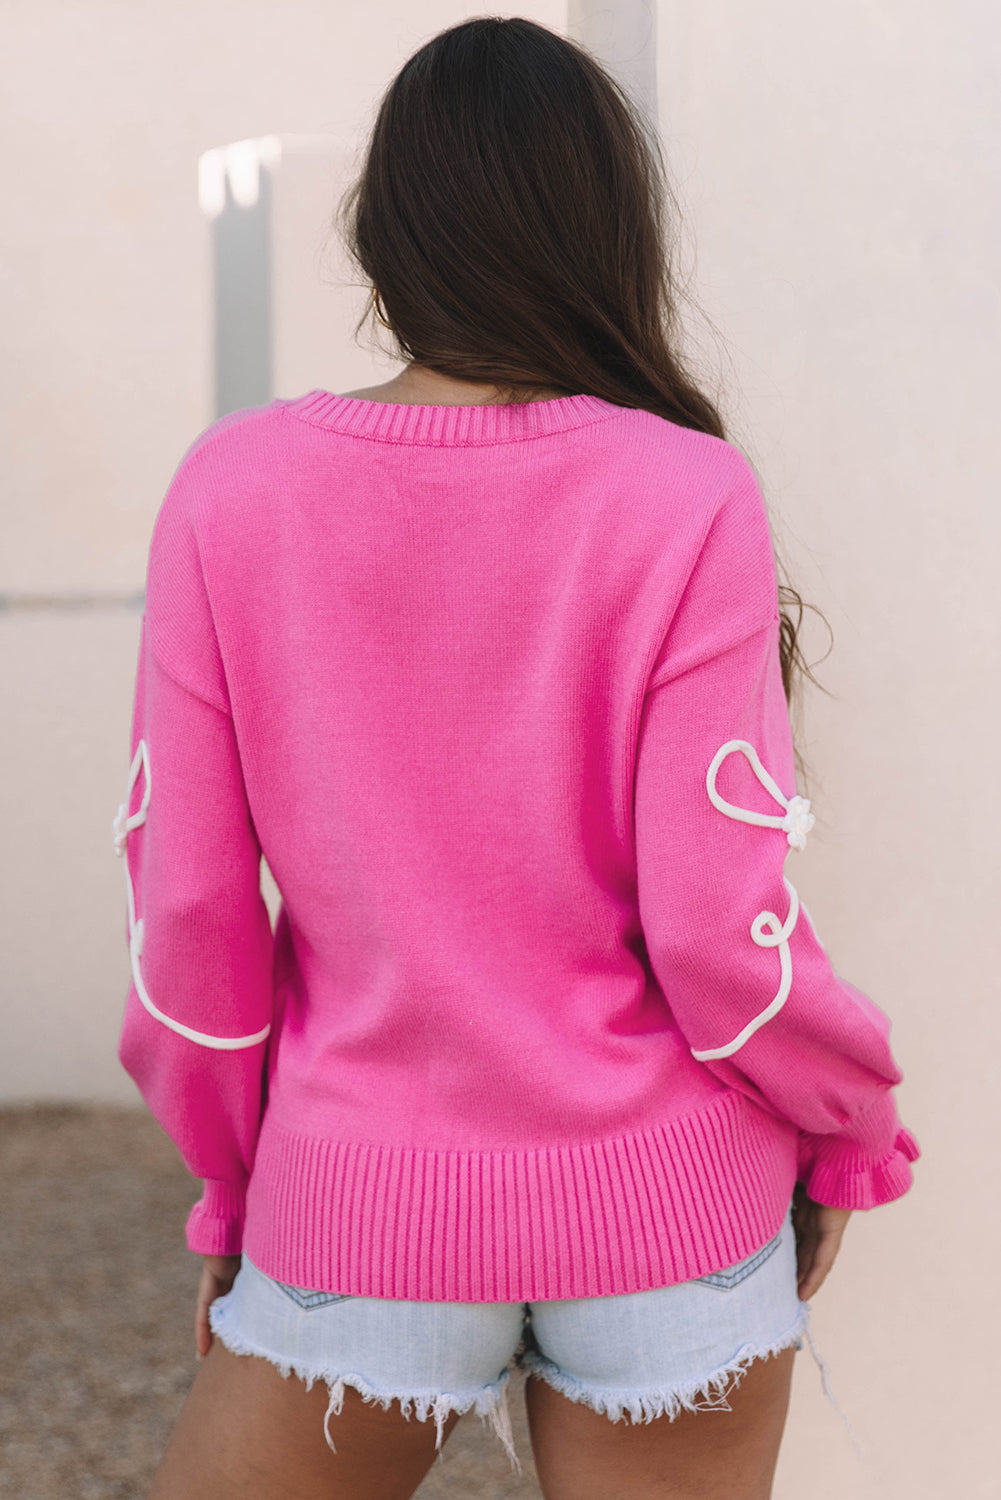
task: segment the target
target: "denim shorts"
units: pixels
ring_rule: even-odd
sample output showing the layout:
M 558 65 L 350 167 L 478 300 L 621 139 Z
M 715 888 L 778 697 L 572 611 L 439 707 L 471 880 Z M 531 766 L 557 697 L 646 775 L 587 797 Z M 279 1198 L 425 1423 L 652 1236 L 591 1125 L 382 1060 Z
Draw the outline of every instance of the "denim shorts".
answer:
M 231 1352 L 267 1358 L 283 1374 L 326 1383 L 330 1398 L 323 1426 L 328 1445 L 336 1452 L 328 1426 L 331 1413 L 340 1414 L 346 1384 L 387 1409 L 395 1398 L 409 1419 L 411 1402 L 418 1420 L 435 1419 L 439 1454 L 446 1415 L 473 1410 L 491 1425 L 519 1473 L 506 1398 L 513 1366 L 529 1371 L 566 1396 L 616 1420 L 650 1421 L 661 1414 L 672 1420 L 680 1411 L 731 1410 L 726 1398 L 751 1363 L 808 1339 L 833 1401 L 809 1327 L 809 1304 L 798 1299 L 796 1252 L 790 1207 L 776 1236 L 737 1263 L 690 1281 L 636 1293 L 536 1302 L 457 1302 L 370 1298 L 290 1286 L 267 1277 L 244 1253 L 232 1289 L 209 1305 L 210 1327 Z

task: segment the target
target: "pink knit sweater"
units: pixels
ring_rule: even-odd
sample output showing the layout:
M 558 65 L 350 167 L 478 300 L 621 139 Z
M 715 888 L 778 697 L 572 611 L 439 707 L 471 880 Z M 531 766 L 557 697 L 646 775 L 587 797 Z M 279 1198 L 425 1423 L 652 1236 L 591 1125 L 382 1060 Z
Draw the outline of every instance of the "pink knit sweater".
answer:
M 796 789 L 790 727 L 780 673 L 777 582 L 766 510 L 750 464 L 732 444 L 587 394 L 511 406 L 400 406 L 316 391 L 220 418 L 185 453 L 158 513 L 151 540 L 136 684 L 127 795 L 113 826 L 126 874 L 131 972 L 118 1056 L 205 1191 L 186 1223 L 191 1251 L 247 1254 L 265 1273 L 294 1284 L 358 1295 L 429 1300 L 525 1301 L 631 1292 L 675 1283 L 734 1263 L 776 1233 L 798 1177 L 818 1202 L 863 1210 L 902 1196 L 919 1146 L 897 1116 L 887 1014 L 836 972 L 784 868 L 814 820 Z M 274 934 L 259 884 L 262 851 L 283 898 Z

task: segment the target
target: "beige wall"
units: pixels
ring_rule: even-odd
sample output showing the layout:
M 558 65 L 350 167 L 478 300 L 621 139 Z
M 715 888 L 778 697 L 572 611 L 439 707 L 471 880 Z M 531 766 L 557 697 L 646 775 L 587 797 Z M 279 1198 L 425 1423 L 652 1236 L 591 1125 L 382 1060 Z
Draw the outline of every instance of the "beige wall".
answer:
M 998 502 L 993 470 L 998 394 L 997 178 L 998 87 L 994 12 L 986 3 L 826 6 L 665 3 L 659 17 L 660 121 L 682 200 L 695 290 L 724 341 L 721 352 L 696 323 L 738 439 L 759 469 L 794 582 L 832 621 L 836 649 L 818 670 L 834 699 L 810 692 L 804 738 L 818 828 L 794 875 L 836 965 L 892 1015 L 901 1111 L 923 1146 L 915 1190 L 899 1203 L 853 1218 L 838 1266 L 814 1304 L 814 1333 L 866 1458 L 860 1463 L 804 1349 L 776 1486 L 776 1500 L 935 1500 L 958 1487 L 967 1500 L 996 1496 L 993 1365 L 999 1327 L 992 1257 L 997 1248 L 998 862 Z M 92 594 L 94 603 L 0 608 L 3 734 L 3 1034 L 0 1099 L 136 1099 L 114 1053 L 128 980 L 123 866 L 113 855 L 111 821 L 124 793 L 139 611 L 115 601 L 141 590 L 152 518 L 183 450 L 212 418 L 209 236 L 195 196 L 197 154 L 229 140 L 288 131 L 328 135 L 334 154 L 285 160 L 276 219 L 279 395 L 368 384 L 392 369 L 347 342 L 354 293 L 318 282 L 326 215 L 385 83 L 422 39 L 479 9 L 455 0 L 376 0 L 375 8 L 313 3 L 5 5 L 3 329 L 4 482 L 0 590 L 43 595 Z M 564 7 L 554 2 L 499 9 L 563 27 Z M 811 659 L 822 655 L 827 637 L 807 616 Z

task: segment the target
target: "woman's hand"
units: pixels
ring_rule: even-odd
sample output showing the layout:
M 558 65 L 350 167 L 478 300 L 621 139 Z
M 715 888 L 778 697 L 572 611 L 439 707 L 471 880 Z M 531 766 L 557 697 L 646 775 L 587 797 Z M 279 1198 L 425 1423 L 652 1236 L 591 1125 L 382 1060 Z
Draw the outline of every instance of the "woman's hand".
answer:
M 209 1351 L 213 1337 L 209 1322 L 208 1310 L 210 1305 L 216 1298 L 229 1292 L 234 1282 L 241 1263 L 241 1256 L 221 1256 L 203 1255 L 203 1264 L 197 1296 L 195 1320 L 196 1348 L 199 1357 L 204 1357 Z
M 806 1302 L 819 1290 L 832 1266 L 839 1250 L 843 1233 L 852 1211 L 819 1204 L 809 1198 L 802 1183 L 796 1182 L 793 1195 L 792 1216 L 797 1248 L 798 1294 L 800 1300 Z

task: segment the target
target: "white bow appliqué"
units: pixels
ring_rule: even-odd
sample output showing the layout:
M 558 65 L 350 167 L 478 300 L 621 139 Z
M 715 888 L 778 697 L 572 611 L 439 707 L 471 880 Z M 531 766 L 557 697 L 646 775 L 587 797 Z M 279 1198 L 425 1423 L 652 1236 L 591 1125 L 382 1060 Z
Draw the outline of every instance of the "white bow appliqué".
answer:
M 807 834 L 816 822 L 808 800 L 798 795 L 787 798 L 763 766 L 753 746 L 745 740 L 730 740 L 720 747 L 709 766 L 706 779 L 708 795 L 715 806 L 729 817 L 752 824 L 780 829 L 786 833 L 789 846 L 799 851 L 805 848 Z M 796 924 L 801 906 L 796 890 L 783 874 L 783 881 L 789 893 L 790 905 L 785 922 L 781 922 L 776 914 L 767 910 L 760 912 L 751 925 L 750 934 L 756 945 L 779 948 L 781 978 L 778 993 L 768 1006 L 748 1023 L 732 1041 L 720 1047 L 700 1050 L 690 1049 L 696 1059 L 703 1060 L 729 1056 L 741 1047 L 757 1029 L 773 1017 L 786 1001 L 791 987 L 792 969 L 788 939 Z M 784 810 L 782 816 L 765 814 L 731 805 L 716 791 L 715 779 L 723 760 L 736 750 L 744 754 L 759 781 Z
M 128 834 L 134 824 L 130 824 L 128 816 L 127 803 L 121 803 L 113 822 L 115 854 L 122 858 L 125 854 L 125 847 Z
M 145 822 L 150 795 L 150 771 L 148 750 L 144 739 L 139 740 L 129 771 L 126 801 L 120 804 L 113 822 L 115 854 L 120 857 L 125 857 L 127 838 L 131 830 Z M 128 802 L 141 769 L 144 782 L 144 793 L 140 806 L 130 817 L 128 813 Z M 130 904 L 130 924 L 135 915 Z M 131 880 L 128 887 L 131 893 Z M 128 863 L 126 858 L 126 871 Z
M 115 854 L 123 858 L 127 890 L 129 951 L 133 979 L 137 995 L 148 1013 L 173 1031 L 203 1046 L 215 1049 L 234 1050 L 252 1046 L 265 1039 L 270 1031 L 270 1023 L 255 1034 L 239 1037 L 219 1037 L 197 1031 L 168 1016 L 155 1005 L 146 988 L 139 962 L 143 949 L 144 919 L 136 916 L 135 892 L 129 865 L 127 843 L 129 833 L 146 821 L 151 792 L 150 756 L 145 739 L 140 739 L 130 766 L 126 799 L 119 807 L 113 822 Z M 128 803 L 141 770 L 144 781 L 144 792 L 140 805 L 132 815 L 128 816 Z
M 730 817 L 757 825 L 779 828 L 786 831 L 789 845 L 801 852 L 805 847 L 807 834 L 814 825 L 815 817 L 810 811 L 810 800 L 796 794 L 788 799 L 762 764 L 753 746 L 745 740 L 731 740 L 719 748 L 709 767 L 706 780 L 708 795 L 716 807 Z M 716 775 L 724 759 L 736 751 L 742 752 L 749 762 L 758 780 L 785 811 L 783 816 L 771 815 L 736 807 L 722 798 L 715 788 Z
M 815 817 L 810 810 L 810 801 L 797 794 L 788 801 L 786 814 L 781 823 L 782 828 L 787 830 L 789 846 L 801 851 L 805 849 L 807 834 L 815 824 Z

